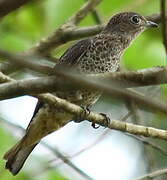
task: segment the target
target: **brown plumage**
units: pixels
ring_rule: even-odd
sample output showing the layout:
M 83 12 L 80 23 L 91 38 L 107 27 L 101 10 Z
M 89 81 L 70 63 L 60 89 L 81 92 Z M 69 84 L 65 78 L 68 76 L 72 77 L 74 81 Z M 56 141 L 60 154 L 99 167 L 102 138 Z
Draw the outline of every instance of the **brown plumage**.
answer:
M 115 72 L 119 67 L 120 58 L 126 48 L 129 46 L 133 39 L 148 27 L 154 27 L 158 26 L 155 23 L 148 21 L 142 16 L 136 13 L 130 12 L 125 12 L 113 16 L 107 25 L 102 32 L 97 35 L 93 37 L 82 40 L 77 43 L 67 50 L 64 54 L 60 59 L 59 63 L 54 67 L 56 68 L 59 66 L 66 66 L 71 67 L 80 73 L 91 74 L 89 73 L 94 73 Z M 6 168 L 10 170 L 13 175 L 15 175 L 19 172 L 28 156 L 41 139 L 50 133 L 62 127 L 69 121 L 73 119 L 73 117 L 71 114 L 67 113 L 61 109 L 57 109 L 52 107 L 45 103 L 39 102 L 38 103 L 31 121 L 27 129 L 24 137 L 11 149 L 6 153 L 4 157 L 7 161 L 6 164 Z M 88 90 L 81 91 L 77 91 L 65 92 L 54 92 L 59 97 L 66 99 L 71 102 L 83 106 L 88 106 L 93 104 L 97 101 L 101 94 L 101 92 L 95 91 L 93 92 Z

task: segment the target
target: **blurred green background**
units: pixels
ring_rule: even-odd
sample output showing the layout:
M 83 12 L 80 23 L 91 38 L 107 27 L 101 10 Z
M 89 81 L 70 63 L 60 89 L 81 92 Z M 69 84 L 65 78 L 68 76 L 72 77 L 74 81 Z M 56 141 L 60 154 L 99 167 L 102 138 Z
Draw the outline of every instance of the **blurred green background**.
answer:
M 47 36 L 51 33 L 58 27 L 61 25 L 81 7 L 86 2 L 83 0 L 43 0 L 26 5 L 16 11 L 11 13 L 2 19 L 0 23 L 0 49 L 4 49 L 8 51 L 19 52 L 29 49 L 42 38 Z M 122 67 L 131 70 L 141 69 L 150 67 L 166 65 L 166 60 L 164 48 L 162 42 L 161 28 L 149 30 L 141 35 L 126 52 L 122 59 Z M 63 169 L 63 173 L 53 169 L 48 170 L 39 177 L 34 177 L 30 169 L 28 172 L 23 169 L 21 173 L 18 176 L 14 177 L 4 170 L 4 161 L 2 161 L 2 157 L 5 151 L 15 143 L 16 139 L 10 131 L 13 131 L 7 127 L 3 123 L 0 127 L 0 137 L 1 141 L 0 152 L 0 179 L 5 180 L 11 180 L 15 179 L 19 180 L 35 180 L 39 179 L 42 180 L 46 179 L 51 180 L 62 180 L 71 179 L 68 174 L 72 173 Z M 113 14 L 123 11 L 133 11 L 138 12 L 144 15 L 149 15 L 160 12 L 160 1 L 156 0 L 125 0 L 127 1 L 119 0 L 103 0 L 101 4 L 96 8 L 104 22 L 107 22 Z M 99 111 L 108 108 L 107 111 L 112 107 L 114 112 L 114 118 L 119 119 L 127 110 L 121 105 L 123 104 L 115 99 L 107 102 L 105 96 L 101 100 L 101 104 L 96 106 Z M 161 128 L 167 128 L 167 126 L 165 122 L 166 116 L 159 114 L 155 114 L 142 112 L 142 118 L 147 121 L 147 124 Z M 156 162 L 154 168 L 164 167 L 167 161 L 160 153 L 151 149 L 152 154 Z M 86 26 L 95 25 L 96 23 L 90 14 L 78 25 L 83 27 Z M 68 43 L 54 52 L 55 57 L 60 56 L 71 43 Z M 47 162 L 47 157 L 41 157 L 44 159 L 38 158 L 36 163 L 31 166 L 37 169 L 40 168 L 38 162 L 42 164 Z M 166 97 L 166 88 L 164 86 L 158 89 L 158 94 L 160 93 L 159 97 Z M 8 119 L 0 109 L 0 113 L 1 122 Z M 25 75 L 21 72 L 17 72 L 10 75 L 17 77 L 21 77 Z M 157 91 L 157 89 L 151 87 L 152 88 L 144 90 L 149 94 Z M 144 155 L 145 169 L 141 174 L 148 169 L 147 166 L 147 154 Z M 123 179 L 124 180 L 132 180 L 136 176 L 134 172 L 131 172 L 133 175 Z M 85 133 L 84 127 L 79 126 Z M 74 179 L 79 179 L 79 177 L 75 178 L 75 172 L 74 174 Z M 165 147 L 164 143 L 159 143 Z M 3 101 L 0 106 L 1 108 L 3 105 Z M 99 135 L 96 132 L 94 136 Z M 116 178 L 112 180 L 121 180 Z M 19 121 L 14 123 L 20 124 Z M 142 143 L 140 143 L 140 147 L 142 147 Z M 17 117 L 13 118 L 17 120 Z M 138 167 L 134 167 L 135 170 Z

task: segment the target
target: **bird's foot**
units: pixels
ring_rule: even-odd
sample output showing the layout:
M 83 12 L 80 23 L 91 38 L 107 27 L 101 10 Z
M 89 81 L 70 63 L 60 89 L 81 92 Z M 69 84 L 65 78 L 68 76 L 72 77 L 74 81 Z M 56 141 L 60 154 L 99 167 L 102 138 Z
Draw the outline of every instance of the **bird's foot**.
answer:
M 105 127 L 109 127 L 108 126 L 110 122 L 110 119 L 107 115 L 103 113 L 98 113 L 101 115 L 105 118 L 103 124 Z M 92 127 L 95 129 L 97 129 L 101 126 L 100 125 L 96 125 L 96 123 L 92 123 Z
M 90 111 L 89 106 L 83 107 L 85 106 L 81 106 L 82 110 L 83 108 L 83 113 L 80 113 L 82 114 L 78 117 L 74 119 L 76 120 L 73 120 L 74 122 L 79 123 L 85 120 L 84 117 L 90 114 Z
M 99 125 L 95 125 L 97 124 L 92 122 L 92 125 L 91 126 L 95 129 L 97 129 L 101 126 Z

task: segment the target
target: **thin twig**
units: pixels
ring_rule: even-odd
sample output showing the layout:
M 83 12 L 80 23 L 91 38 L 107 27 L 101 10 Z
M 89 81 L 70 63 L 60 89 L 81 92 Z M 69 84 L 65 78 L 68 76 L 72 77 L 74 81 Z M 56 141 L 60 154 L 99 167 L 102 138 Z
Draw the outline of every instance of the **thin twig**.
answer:
M 94 21 L 98 24 L 102 24 L 102 22 L 103 24 L 102 19 L 99 14 L 97 10 L 95 9 L 92 10 L 92 14 Z
M 97 24 L 102 24 L 102 20 L 100 16 L 98 11 L 96 10 L 98 9 L 93 8 L 95 9 L 92 9 L 91 13 L 94 20 Z M 87 1 L 89 0 L 85 0 Z
M 34 78 L 16 81 L 3 84 L 0 85 L 0 98 L 1 100 L 28 94 L 30 95 L 38 93 L 46 92 L 50 92 L 58 90 L 58 91 L 67 89 L 69 90 L 75 88 L 88 88 L 94 90 L 99 90 L 109 95 L 114 96 L 122 100 L 133 99 L 139 106 L 140 104 L 142 108 L 144 107 L 152 109 L 157 110 L 164 113 L 167 113 L 167 106 L 166 104 L 152 98 L 150 99 L 142 94 L 135 91 L 133 91 L 129 89 L 123 89 L 117 86 L 113 83 L 108 84 L 108 82 L 99 81 L 86 78 L 85 77 L 84 75 L 77 75 L 69 72 L 61 71 L 59 68 L 59 71 L 54 71 L 56 72 L 58 77 L 62 77 L 66 81 L 62 81 L 61 78 L 57 78 L 53 76 L 37 78 Z
M 83 177 L 88 180 L 93 180 L 93 178 L 92 178 L 83 171 L 73 164 L 69 159 L 70 158 L 68 158 L 61 153 L 57 148 L 54 148 L 49 145 L 45 143 L 43 143 L 45 147 L 46 147 L 50 150 L 59 158 L 66 164 L 70 166 L 71 168 L 77 172 Z
M 52 152 L 60 159 L 66 164 L 81 175 L 83 177 L 88 180 L 93 180 L 93 179 L 80 169 L 76 166 L 66 157 L 55 147 L 54 148 L 47 144 L 48 143 L 42 142 L 41 143 L 42 145 Z M 25 129 L 20 126 L 13 123 L 9 121 L 5 120 L 0 120 L 0 122 L 2 122 L 8 125 L 9 126 L 16 128 L 20 130 L 22 131 L 20 132 L 25 132 Z M 47 167 L 47 171 L 50 168 L 52 167 Z
M 167 168 L 163 169 L 157 170 L 156 171 L 149 173 L 134 180 L 146 180 L 147 178 L 151 178 L 152 179 L 159 176 L 166 174 L 167 174 Z
M 0 18 L 4 17 L 4 16 L 13 11 L 28 3 L 32 1 L 35 1 L 33 0 L 1 0 L 0 3 Z
M 68 157 L 66 158 L 71 159 L 83 153 L 96 145 L 100 142 L 111 132 L 109 128 L 108 130 L 106 130 L 92 143 L 81 149 L 81 150 L 74 154 L 69 156 L 69 155 L 64 156 L 66 157 Z M 61 161 L 60 163 L 60 161 L 57 157 L 56 159 L 50 160 L 49 163 L 54 163 L 52 162 L 56 163 L 56 166 L 60 166 L 63 162 Z M 120 119 L 122 120 L 120 121 L 125 120 L 131 115 L 128 113 L 123 117 Z M 46 167 L 41 171 L 44 172 L 51 168 L 50 165 L 49 167 Z
M 70 159 L 75 157 L 81 154 L 90 149 L 99 143 L 105 138 L 106 138 L 106 136 L 110 133 L 111 133 L 110 129 L 105 130 L 93 143 L 92 143 L 83 148 L 74 154 L 69 156 L 65 156 L 69 158 L 70 158 Z M 130 112 L 128 113 L 119 120 L 121 121 L 125 121 L 130 117 L 131 113 Z M 59 159 L 54 159 L 50 161 L 48 162 L 54 162 L 58 160 Z
M 101 0 L 90 0 L 84 4 L 75 14 L 75 15 L 70 18 L 67 22 L 60 27 L 48 37 L 46 38 L 41 40 L 36 46 L 31 49 L 30 48 L 30 52 L 40 54 L 42 55 L 49 54 L 48 52 L 57 46 L 68 41 L 66 41 L 66 36 L 64 36 L 64 32 L 68 30 L 66 29 L 70 29 L 72 32 L 74 28 L 75 29 L 73 26 L 79 23 L 91 10 L 101 2 Z
M 162 28 L 163 42 L 166 54 L 166 61 L 167 59 L 167 28 L 166 13 L 166 0 L 161 0 L 161 14 L 162 24 Z
M 162 148 L 162 147 L 153 142 L 152 142 L 144 137 L 134 136 L 136 135 L 126 133 L 126 135 L 127 135 L 134 138 L 135 139 L 142 142 L 146 145 L 151 147 L 156 150 L 157 150 L 163 154 L 163 155 L 167 156 L 167 150 Z
M 125 132 L 131 133 L 137 135 L 142 135 L 148 137 L 158 138 L 160 139 L 167 140 L 167 131 L 160 129 L 136 125 L 134 125 L 130 123 L 121 122 L 116 120 L 112 120 L 110 123 L 106 124 L 106 119 L 103 115 L 93 112 L 91 112 L 87 114 L 85 114 L 85 111 L 80 106 L 73 104 L 69 102 L 64 99 L 59 98 L 53 95 L 46 93 L 48 94 L 43 94 L 37 95 L 35 96 L 43 102 L 45 102 L 53 106 L 61 108 L 68 112 L 72 114 L 76 117 L 81 117 L 84 113 L 84 117 L 83 118 L 88 120 L 89 121 L 102 126 L 106 127 L 106 126 L 111 129 L 114 129 L 119 130 Z
M 157 85 L 167 83 L 167 67 L 163 66 L 165 67 L 157 67 L 144 69 L 142 70 L 132 71 L 108 73 L 101 74 L 103 73 L 87 75 L 88 78 L 91 78 L 98 81 L 110 83 L 115 84 L 123 88 L 136 87 L 142 86 Z M 21 55 L 16 54 L 7 52 L 7 51 L 0 50 L 0 57 L 4 58 L 9 61 L 16 66 L 20 66 L 21 67 L 26 68 L 45 74 L 52 74 L 53 72 L 53 67 L 39 63 L 38 64 L 35 60 L 40 58 L 39 56 Z M 33 61 L 31 60 L 36 59 Z
M 52 68 L 54 67 L 51 66 L 42 64 L 37 61 L 37 60 L 42 57 L 37 56 L 19 55 L 10 53 L 6 51 L 0 50 L 0 57 L 7 59 L 7 60 L 16 66 L 16 68 L 20 67 L 24 68 L 28 68 L 34 71 L 39 72 L 43 74 L 50 74 L 52 72 Z M 3 71 L 3 67 L 1 67 L 2 69 L 2 73 Z
M 95 8 L 102 0 L 89 0 L 83 5 L 84 6 L 80 8 L 76 14 L 75 12 L 75 15 L 70 18 L 67 22 L 67 24 L 72 25 L 77 25 L 81 20 L 85 18 L 85 16 Z

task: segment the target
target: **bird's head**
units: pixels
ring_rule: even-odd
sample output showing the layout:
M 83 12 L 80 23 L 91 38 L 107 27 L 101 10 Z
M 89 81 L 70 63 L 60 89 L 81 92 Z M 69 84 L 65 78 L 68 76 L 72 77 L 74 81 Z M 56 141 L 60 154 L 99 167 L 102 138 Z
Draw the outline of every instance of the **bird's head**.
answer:
M 152 27 L 157 27 L 159 26 L 155 23 L 146 19 L 145 17 L 140 15 L 140 14 L 132 12 L 125 12 L 114 15 L 112 18 L 111 18 L 104 30 L 105 31 L 107 31 L 109 33 L 115 33 L 122 34 L 126 35 L 135 36 L 142 32 L 143 31 L 147 28 Z

